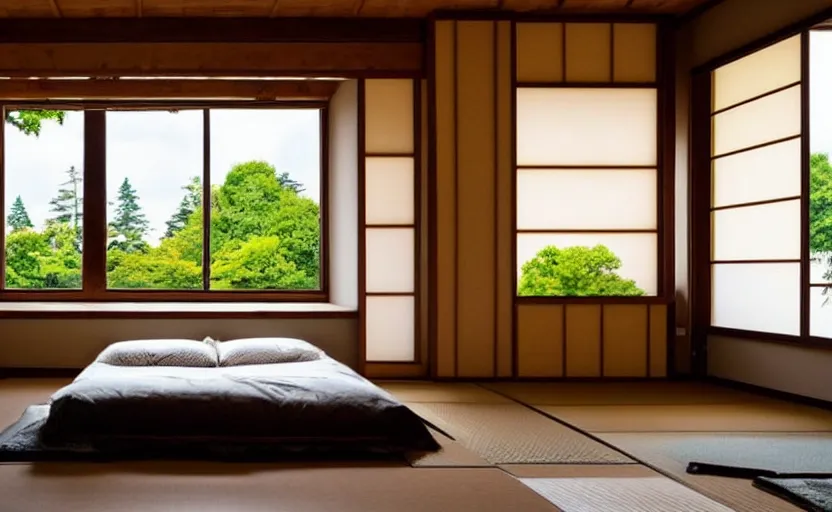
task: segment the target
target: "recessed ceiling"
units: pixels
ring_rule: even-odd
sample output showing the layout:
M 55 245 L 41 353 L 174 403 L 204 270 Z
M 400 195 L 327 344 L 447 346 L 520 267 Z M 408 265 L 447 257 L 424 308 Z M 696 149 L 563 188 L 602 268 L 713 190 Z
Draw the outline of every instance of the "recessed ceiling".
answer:
M 496 9 L 525 12 L 532 11 L 562 12 L 675 14 L 680 15 L 711 0 L 0 0 L 0 17 L 15 18 L 58 18 L 131 17 L 376 17 L 423 17 L 436 10 L 461 10 Z

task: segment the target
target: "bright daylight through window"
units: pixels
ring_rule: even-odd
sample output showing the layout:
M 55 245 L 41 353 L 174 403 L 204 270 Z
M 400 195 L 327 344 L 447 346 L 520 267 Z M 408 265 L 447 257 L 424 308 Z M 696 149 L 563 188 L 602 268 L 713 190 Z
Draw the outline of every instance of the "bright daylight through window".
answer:
M 108 291 L 150 290 L 162 291 L 316 291 L 322 289 L 321 266 L 321 110 L 317 108 L 160 108 L 156 110 L 137 110 L 127 107 L 106 111 L 106 134 L 85 134 L 85 112 L 15 111 L 6 112 L 4 155 L 5 213 L 5 289 L 10 290 L 58 289 L 73 290 L 83 289 L 82 254 L 87 251 L 105 251 L 106 268 L 94 269 L 105 275 Z M 106 248 L 83 246 L 84 204 L 85 142 L 103 140 L 106 154 Z M 206 201 L 210 206 L 209 216 L 203 213 Z

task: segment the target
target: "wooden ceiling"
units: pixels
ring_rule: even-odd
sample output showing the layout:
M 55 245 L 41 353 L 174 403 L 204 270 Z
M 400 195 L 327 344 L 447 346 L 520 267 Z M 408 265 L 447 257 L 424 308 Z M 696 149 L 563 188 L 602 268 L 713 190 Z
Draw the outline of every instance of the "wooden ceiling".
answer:
M 625 13 L 681 15 L 712 0 L 0 0 L 0 18 L 88 18 L 111 17 L 424 17 L 437 10 L 476 10 L 483 9 L 525 12 L 536 11 L 574 13 Z

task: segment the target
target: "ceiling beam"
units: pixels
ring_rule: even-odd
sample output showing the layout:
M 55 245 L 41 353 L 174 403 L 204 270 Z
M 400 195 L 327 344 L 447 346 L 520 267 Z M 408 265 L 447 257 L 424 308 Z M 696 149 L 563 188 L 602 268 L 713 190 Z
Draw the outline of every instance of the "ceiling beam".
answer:
M 423 42 L 426 37 L 426 21 L 422 19 L 402 18 L 366 18 L 354 19 L 332 18 L 145 18 L 0 19 L 0 43 L 107 43 L 130 42 L 249 42 L 253 43 L 290 42 Z
M 52 10 L 53 14 L 56 18 L 62 18 L 62 12 L 60 7 L 56 0 L 49 0 L 50 6 Z
M 282 100 L 305 101 L 326 101 L 332 96 L 340 85 L 340 81 L 326 80 L 184 80 L 180 79 L 108 80 L 47 80 L 11 79 L 0 81 L 0 100 L 30 101 L 35 100 L 123 100 L 130 99 L 153 100 L 182 99 L 242 99 L 267 101 Z
M 143 17 L 143 0 L 135 0 L 135 5 L 136 15 L 139 19 Z

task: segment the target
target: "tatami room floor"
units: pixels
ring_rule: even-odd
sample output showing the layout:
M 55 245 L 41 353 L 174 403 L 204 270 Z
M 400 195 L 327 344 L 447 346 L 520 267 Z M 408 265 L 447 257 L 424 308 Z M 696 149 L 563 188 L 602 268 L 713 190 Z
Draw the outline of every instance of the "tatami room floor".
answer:
M 233 464 L 184 462 L 0 464 L 0 511 L 200 511 L 387 512 L 542 511 L 591 512 L 741 511 L 756 512 L 799 510 L 785 502 L 751 486 L 751 481 L 685 474 L 686 462 L 698 459 L 793 471 L 817 471 L 832 458 L 832 412 L 713 385 L 696 383 L 530 383 L 450 384 L 407 382 L 379 382 L 438 429 L 434 433 L 445 449 L 437 454 L 412 454 L 407 462 Z M 50 379 L 0 380 L 0 424 L 14 422 L 27 405 L 41 402 L 66 381 Z

